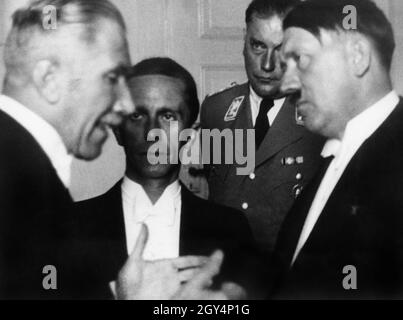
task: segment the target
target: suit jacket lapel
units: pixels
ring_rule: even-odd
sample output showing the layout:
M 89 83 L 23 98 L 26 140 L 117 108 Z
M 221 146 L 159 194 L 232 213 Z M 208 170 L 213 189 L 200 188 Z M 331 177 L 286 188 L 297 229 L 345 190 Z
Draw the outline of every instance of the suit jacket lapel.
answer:
M 179 253 L 181 256 L 186 255 L 191 255 L 204 254 L 205 244 L 201 242 L 198 236 L 200 233 L 200 229 L 207 229 L 207 227 L 202 227 L 206 224 L 203 219 L 203 207 L 196 197 L 182 185 L 182 189 L 181 193 L 182 199 L 181 211 L 180 232 L 180 240 Z
M 257 167 L 286 147 L 303 136 L 305 128 L 296 124 L 295 113 L 295 105 L 290 100 L 292 99 L 287 98 L 282 107 L 269 131 L 265 137 L 259 149 L 256 153 L 256 160 L 255 167 Z
M 109 250 L 110 260 L 115 267 L 111 267 L 114 271 L 116 266 L 118 271 L 128 256 L 127 251 L 125 228 L 122 200 L 121 187 L 121 180 L 108 192 L 108 197 L 104 211 L 106 211 L 104 215 L 105 217 L 104 225 L 107 227 L 108 233 L 105 238 L 106 244 Z
M 281 263 L 283 271 L 288 270 L 291 265 L 291 262 L 304 225 L 313 199 L 316 194 L 310 195 L 317 192 L 312 189 L 316 188 L 314 181 L 311 181 L 306 187 L 297 199 L 294 204 L 283 223 L 277 242 L 275 255 L 279 263 Z
M 192 240 L 192 236 L 194 228 L 195 221 L 189 216 L 189 207 L 196 211 L 199 209 L 196 207 L 191 208 L 189 201 L 189 196 L 187 193 L 187 191 L 183 185 L 181 185 L 182 190 L 181 191 L 181 213 L 180 230 L 179 253 L 180 256 L 185 255 L 189 255 L 192 250 L 192 246 L 194 243 Z

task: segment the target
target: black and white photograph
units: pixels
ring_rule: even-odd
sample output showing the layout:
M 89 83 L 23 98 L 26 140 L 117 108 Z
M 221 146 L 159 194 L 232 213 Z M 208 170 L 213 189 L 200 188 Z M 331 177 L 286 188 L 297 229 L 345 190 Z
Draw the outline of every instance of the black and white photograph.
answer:
M 150 315 L 193 318 L 216 315 L 253 317 L 253 301 L 292 300 L 403 300 L 403 97 L 403 1 L 395 0 L 0 0 L 0 300 L 152 300 Z M 200 303 L 187 305 L 184 300 Z

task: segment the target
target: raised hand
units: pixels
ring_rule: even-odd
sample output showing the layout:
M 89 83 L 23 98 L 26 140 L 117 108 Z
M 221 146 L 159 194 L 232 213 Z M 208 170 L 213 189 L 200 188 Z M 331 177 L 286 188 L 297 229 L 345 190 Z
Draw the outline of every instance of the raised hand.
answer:
M 240 286 L 231 282 L 226 282 L 222 284 L 220 288 L 215 290 L 211 289 L 214 277 L 219 274 L 224 257 L 223 251 L 217 250 L 209 258 L 208 262 L 201 268 L 197 270 L 197 274 L 190 280 L 182 286 L 179 290 L 172 298 L 178 300 L 237 300 L 246 298 L 246 291 Z
M 116 288 L 116 295 L 118 299 L 140 300 L 142 299 L 155 300 L 153 299 L 164 300 L 171 299 L 181 289 L 181 285 L 187 282 L 195 277 L 199 270 L 207 261 L 207 257 L 194 256 L 190 256 L 152 261 L 147 261 L 142 258 L 148 237 L 148 228 L 143 224 L 135 246 L 128 260 L 119 273 Z

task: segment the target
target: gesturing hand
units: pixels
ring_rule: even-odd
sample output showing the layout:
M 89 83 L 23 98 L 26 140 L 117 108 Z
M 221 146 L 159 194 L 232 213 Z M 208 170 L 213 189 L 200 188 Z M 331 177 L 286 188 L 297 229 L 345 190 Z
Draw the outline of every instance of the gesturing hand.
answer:
M 219 289 L 213 290 L 211 287 L 213 283 L 213 278 L 219 274 L 224 257 L 223 252 L 217 249 L 209 258 L 206 264 L 202 268 L 198 269 L 194 277 L 182 286 L 172 299 L 181 300 L 235 300 L 245 298 L 246 294 L 245 290 L 240 286 L 231 282 L 224 282 Z
M 143 224 L 135 246 L 132 253 L 123 267 L 119 272 L 116 289 L 116 294 L 118 299 L 122 299 L 139 300 L 144 299 L 155 300 L 153 299 L 164 300 L 170 299 L 181 289 L 181 284 L 188 281 L 194 277 L 200 267 L 204 265 L 207 259 L 206 257 L 192 256 L 181 257 L 173 259 L 167 259 L 152 261 L 147 261 L 142 258 L 148 237 L 148 228 Z

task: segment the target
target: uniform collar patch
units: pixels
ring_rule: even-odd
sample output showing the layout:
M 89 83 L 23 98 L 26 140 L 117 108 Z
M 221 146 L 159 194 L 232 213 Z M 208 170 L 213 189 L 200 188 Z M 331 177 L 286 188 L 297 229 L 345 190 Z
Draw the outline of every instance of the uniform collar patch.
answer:
M 224 121 L 227 122 L 235 120 L 236 117 L 242 103 L 245 97 L 246 96 L 239 96 L 234 99 L 229 107 L 227 112 L 224 118 Z

